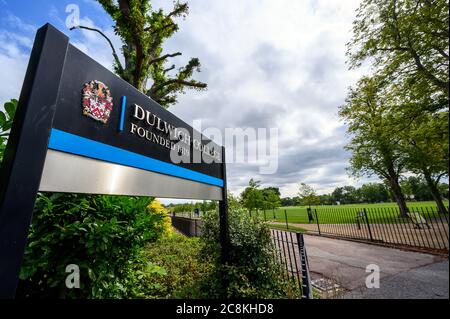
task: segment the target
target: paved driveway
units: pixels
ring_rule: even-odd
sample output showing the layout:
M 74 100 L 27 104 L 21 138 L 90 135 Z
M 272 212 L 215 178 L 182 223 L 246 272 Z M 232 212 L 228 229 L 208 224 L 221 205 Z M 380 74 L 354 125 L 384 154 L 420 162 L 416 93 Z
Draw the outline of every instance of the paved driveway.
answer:
M 347 292 L 339 296 L 344 298 L 449 298 L 449 267 L 448 260 L 435 255 L 413 252 L 343 240 L 304 235 L 311 273 L 313 279 L 324 277 L 339 283 Z M 380 267 L 380 288 L 367 289 L 365 284 L 367 275 L 365 267 L 370 264 L 374 264 Z

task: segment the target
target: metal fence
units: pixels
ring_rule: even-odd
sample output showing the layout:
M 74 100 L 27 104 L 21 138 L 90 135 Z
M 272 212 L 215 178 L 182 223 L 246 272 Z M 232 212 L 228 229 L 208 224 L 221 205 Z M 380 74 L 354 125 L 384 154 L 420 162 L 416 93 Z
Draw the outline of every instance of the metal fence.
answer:
M 294 216 L 284 211 L 282 224 L 288 229 L 299 227 L 310 233 L 315 233 L 321 235 L 326 235 L 348 239 L 355 239 L 375 243 L 417 248 L 447 253 L 449 248 L 449 218 L 448 214 L 438 212 L 435 207 L 409 207 L 408 216 L 401 216 L 398 209 L 389 207 L 355 208 L 328 208 L 317 208 L 298 213 Z
M 312 299 L 312 292 L 309 271 L 309 267 L 307 255 L 303 237 L 303 234 L 299 233 L 271 229 L 271 236 L 275 249 L 275 258 L 279 261 L 282 268 L 281 270 L 286 280 L 290 283 L 293 290 L 293 295 L 299 292 L 301 298 L 306 299 Z M 189 237 L 197 236 L 201 235 L 202 219 L 186 217 L 178 216 L 180 214 L 170 214 L 173 227 L 183 234 Z
M 170 217 L 171 217 L 172 226 L 180 232 L 186 236 L 190 237 L 194 237 L 202 235 L 201 234 L 201 230 L 202 222 L 200 219 L 187 217 L 175 216 L 171 215 Z
M 291 283 L 294 290 L 299 291 L 302 299 L 312 299 L 313 297 L 310 278 L 308 260 L 306 250 L 304 243 L 303 234 L 299 233 L 271 229 L 271 233 L 272 241 L 275 247 L 275 256 L 282 266 L 282 270 L 286 280 Z

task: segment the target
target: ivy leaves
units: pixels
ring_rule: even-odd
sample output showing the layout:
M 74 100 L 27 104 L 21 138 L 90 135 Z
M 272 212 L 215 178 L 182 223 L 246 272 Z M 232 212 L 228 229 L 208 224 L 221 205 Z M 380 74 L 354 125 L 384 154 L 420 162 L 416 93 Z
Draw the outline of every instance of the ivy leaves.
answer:
M 16 99 L 12 99 L 4 104 L 4 111 L 0 111 L 0 162 L 1 162 L 6 145 L 6 142 L 9 136 L 9 132 L 12 126 L 13 120 L 16 112 L 17 106 L 18 101 Z

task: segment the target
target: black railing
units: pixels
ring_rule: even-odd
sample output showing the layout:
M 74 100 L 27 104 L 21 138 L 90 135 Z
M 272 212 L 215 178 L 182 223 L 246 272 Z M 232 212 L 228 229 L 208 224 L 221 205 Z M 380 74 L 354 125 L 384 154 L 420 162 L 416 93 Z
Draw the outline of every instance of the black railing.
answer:
M 170 217 L 171 217 L 172 226 L 177 230 L 186 236 L 191 237 L 196 237 L 201 235 L 201 230 L 202 222 L 200 219 L 194 218 L 175 216 L 171 215 Z
M 274 252 L 276 258 L 279 262 L 282 268 L 283 275 L 284 275 L 287 282 L 290 283 L 294 291 L 298 291 L 302 299 L 312 299 L 313 297 L 311 286 L 309 271 L 309 265 L 303 238 L 303 234 L 299 233 L 271 229 L 272 241 L 275 249 Z
M 432 250 L 439 252 L 448 253 L 449 245 L 449 213 L 442 213 L 437 211 L 436 207 L 409 207 L 407 214 L 401 214 L 397 208 L 389 207 L 352 208 L 335 206 L 337 207 L 315 207 L 309 214 L 307 208 L 295 210 L 282 210 L 278 212 L 276 221 L 278 226 L 282 225 L 289 229 L 301 228 L 306 232 L 337 237 L 347 239 L 355 239 L 375 243 Z

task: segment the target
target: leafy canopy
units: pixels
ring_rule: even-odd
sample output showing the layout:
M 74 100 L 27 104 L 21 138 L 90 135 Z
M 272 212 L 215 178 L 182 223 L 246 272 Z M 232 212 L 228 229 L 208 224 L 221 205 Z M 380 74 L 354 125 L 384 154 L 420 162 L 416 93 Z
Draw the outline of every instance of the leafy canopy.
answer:
M 171 12 L 167 13 L 161 9 L 155 10 L 152 6 L 150 0 L 97 0 L 115 22 L 114 31 L 119 36 L 123 43 L 121 50 L 126 63 L 122 63 L 111 41 L 101 30 L 84 26 L 76 26 L 71 29 L 80 28 L 97 32 L 106 39 L 111 47 L 114 60 L 114 70 L 122 78 L 166 108 L 177 103 L 177 95 L 185 92 L 185 87 L 200 90 L 206 89 L 207 84 L 193 79 L 194 72 L 200 72 L 200 62 L 198 58 L 191 58 L 185 66 L 180 67 L 176 70 L 175 64 L 168 65 L 168 59 L 183 55 L 181 52 L 164 53 L 163 46 L 164 42 L 180 29 L 175 18 L 185 18 L 188 14 L 188 4 L 176 1 Z

